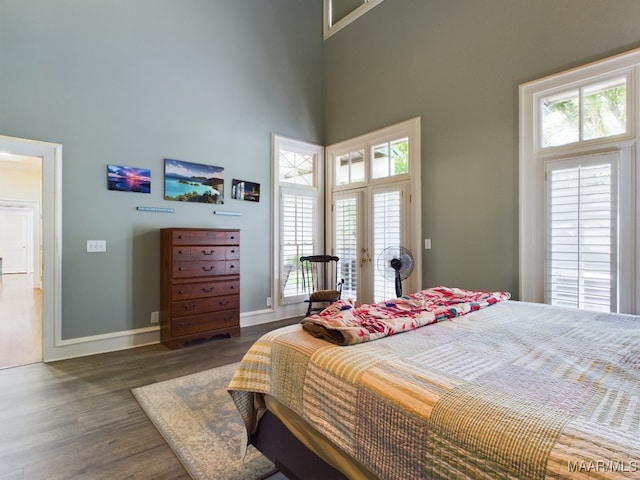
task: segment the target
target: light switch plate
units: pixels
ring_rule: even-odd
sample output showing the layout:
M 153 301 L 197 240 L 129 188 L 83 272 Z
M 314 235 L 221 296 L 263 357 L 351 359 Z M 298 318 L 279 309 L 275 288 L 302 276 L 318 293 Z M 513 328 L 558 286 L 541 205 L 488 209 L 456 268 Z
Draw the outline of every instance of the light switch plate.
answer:
M 99 253 L 106 252 L 106 240 L 87 240 L 87 244 L 86 251 L 89 253 Z

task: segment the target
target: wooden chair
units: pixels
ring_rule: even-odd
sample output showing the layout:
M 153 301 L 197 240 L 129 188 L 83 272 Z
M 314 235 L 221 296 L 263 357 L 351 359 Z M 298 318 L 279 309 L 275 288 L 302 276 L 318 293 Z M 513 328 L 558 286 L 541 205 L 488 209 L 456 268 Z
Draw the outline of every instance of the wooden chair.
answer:
M 303 282 L 303 289 L 308 293 L 309 299 L 304 301 L 308 303 L 307 316 L 314 312 L 322 311 L 328 305 L 340 299 L 344 279 L 338 281 L 337 272 L 338 272 L 337 263 L 340 257 L 327 255 L 313 255 L 299 257 L 302 266 Z

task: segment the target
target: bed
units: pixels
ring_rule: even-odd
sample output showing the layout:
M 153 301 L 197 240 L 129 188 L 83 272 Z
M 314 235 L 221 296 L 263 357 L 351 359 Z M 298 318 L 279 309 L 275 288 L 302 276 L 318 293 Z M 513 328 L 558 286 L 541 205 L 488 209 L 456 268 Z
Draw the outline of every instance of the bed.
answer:
M 439 287 L 372 306 L 358 306 L 344 300 L 300 323 L 266 333 L 249 349 L 228 386 L 245 424 L 249 443 L 258 444 L 291 478 L 469 479 L 492 478 L 532 479 L 543 478 L 639 478 L 640 472 L 640 319 L 636 316 L 575 310 L 509 300 L 506 292 L 476 292 Z M 295 444 L 303 446 L 301 452 L 293 454 Z

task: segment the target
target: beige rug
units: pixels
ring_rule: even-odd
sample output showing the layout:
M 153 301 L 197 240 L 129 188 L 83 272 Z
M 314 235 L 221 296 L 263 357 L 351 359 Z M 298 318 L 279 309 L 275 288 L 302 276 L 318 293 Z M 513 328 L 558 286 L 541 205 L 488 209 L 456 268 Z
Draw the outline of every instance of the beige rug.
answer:
M 201 480 L 256 480 L 275 470 L 273 464 L 251 446 L 247 451 L 246 456 L 242 457 L 242 449 L 244 436 L 244 428 L 238 412 L 226 388 L 237 364 L 231 364 L 194 374 L 133 389 L 132 393 L 143 409 L 194 479 Z

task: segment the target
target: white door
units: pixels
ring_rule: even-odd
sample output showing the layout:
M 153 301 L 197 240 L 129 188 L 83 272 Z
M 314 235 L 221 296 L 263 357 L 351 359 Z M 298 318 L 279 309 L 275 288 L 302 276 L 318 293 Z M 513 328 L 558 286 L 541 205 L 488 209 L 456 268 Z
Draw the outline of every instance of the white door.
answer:
M 29 245 L 30 217 L 29 212 L 18 209 L 0 210 L 0 256 L 3 264 L 2 269 L 4 274 L 17 273 L 28 273 L 29 257 Z

